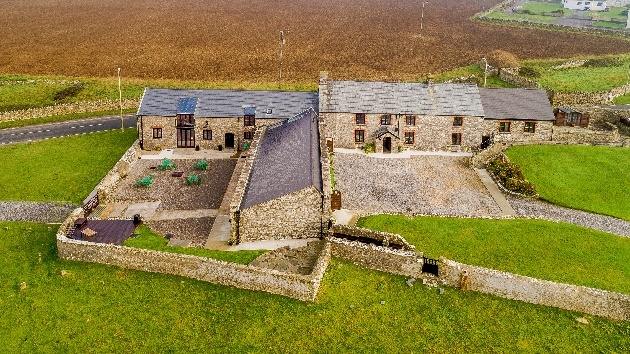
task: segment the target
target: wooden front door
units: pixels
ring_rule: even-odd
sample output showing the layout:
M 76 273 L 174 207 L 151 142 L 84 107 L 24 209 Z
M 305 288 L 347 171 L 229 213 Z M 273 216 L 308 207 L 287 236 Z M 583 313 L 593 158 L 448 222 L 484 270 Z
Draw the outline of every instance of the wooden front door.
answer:
M 180 148 L 194 148 L 195 146 L 195 136 L 194 129 L 186 128 L 178 128 L 177 131 L 177 147 Z
M 383 153 L 391 153 L 391 137 L 385 137 L 383 140 Z

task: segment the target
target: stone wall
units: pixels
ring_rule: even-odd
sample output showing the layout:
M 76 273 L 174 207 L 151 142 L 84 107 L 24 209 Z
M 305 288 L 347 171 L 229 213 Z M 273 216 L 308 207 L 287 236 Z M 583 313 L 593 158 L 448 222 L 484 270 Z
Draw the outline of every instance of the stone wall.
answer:
M 439 268 L 439 277 L 447 285 L 459 288 L 462 282 L 463 271 L 467 271 L 468 277 L 468 290 L 480 292 L 515 300 L 565 309 L 616 320 L 630 321 L 630 296 L 587 287 L 564 284 L 498 271 L 490 269 L 462 264 L 440 257 Z
M 373 245 L 355 241 L 350 241 L 333 237 L 328 238 L 331 249 L 332 256 L 348 261 L 365 268 L 417 278 L 422 274 L 422 254 L 417 254 L 413 251 L 392 249 L 387 247 Z
M 511 83 L 519 87 L 540 89 L 540 84 L 532 80 L 522 76 L 518 75 L 518 69 L 509 68 L 505 68 L 500 70 L 499 75 L 500 79 L 507 82 Z
M 463 117 L 463 126 L 453 126 L 454 116 L 430 116 L 416 115 L 415 125 L 407 125 L 405 115 L 392 114 L 389 129 L 398 135 L 399 139 L 392 138 L 392 152 L 397 151 L 398 143 L 405 148 L 425 151 L 450 150 L 452 146 L 452 133 L 461 133 L 461 150 L 468 151 L 478 146 L 481 142 L 481 133 L 483 125 L 483 117 Z M 365 124 L 355 124 L 355 113 L 320 113 L 320 117 L 325 123 L 325 136 L 333 139 L 335 147 L 353 149 L 362 147 L 369 143 L 374 143 L 378 147 L 375 152 L 382 152 L 382 140 L 378 142 L 374 135 L 375 131 L 383 126 L 380 123 L 382 114 L 365 114 Z M 364 130 L 364 143 L 355 143 L 355 130 Z M 405 132 L 414 132 L 414 144 L 405 144 Z
M 511 129 L 509 133 L 499 133 L 499 122 L 508 120 L 490 120 L 488 119 L 484 121 L 484 135 L 492 136 L 495 143 L 499 142 L 533 142 L 548 141 L 552 140 L 553 121 L 530 121 L 510 120 L 511 124 Z M 526 133 L 524 130 L 525 122 L 535 122 L 535 133 Z
M 130 269 L 181 276 L 224 285 L 282 295 L 304 301 L 314 301 L 322 279 L 329 261 L 331 252 L 328 245 L 324 246 L 320 254 L 316 265 L 310 275 L 302 275 L 283 273 L 278 271 L 246 265 L 238 264 L 202 257 L 105 244 L 100 244 L 83 241 L 79 241 L 67 238 L 60 227 L 57 237 L 57 244 L 59 257 L 68 260 L 99 263 Z
M 403 237 L 397 234 L 377 231 L 368 229 L 345 225 L 335 224 L 329 231 L 330 235 L 339 234 L 348 235 L 365 239 L 373 240 L 386 246 L 395 245 L 400 246 L 403 250 L 412 251 L 416 248 L 407 242 Z
M 318 190 L 312 186 L 241 210 L 238 221 L 239 235 L 239 242 L 255 241 L 262 240 L 316 238 L 321 237 L 326 225 L 322 223 L 322 196 Z
M 228 132 L 234 134 L 234 147 L 243 147 L 243 143 L 249 142 L 251 145 L 251 140 L 244 140 L 244 131 L 254 132 L 257 127 L 244 126 L 243 117 L 235 118 L 210 118 L 196 117 L 195 122 L 195 145 L 197 145 L 202 149 L 217 149 L 219 145 L 226 149 L 225 140 L 225 136 Z M 143 143 L 143 149 L 148 150 L 170 149 L 177 147 L 177 140 L 176 117 L 148 116 L 141 116 L 138 120 L 138 130 L 141 135 L 141 139 Z M 258 127 L 267 125 L 282 121 L 282 119 L 268 118 L 270 119 L 256 119 L 256 126 Z M 153 138 L 153 128 L 162 128 L 162 138 Z M 204 130 L 211 131 L 211 139 L 203 139 Z
M 593 130 L 581 127 L 576 127 L 554 126 L 553 129 L 553 141 L 558 143 L 573 144 L 590 144 L 597 145 L 620 144 L 622 140 L 620 134 L 615 126 L 611 126 L 612 131 L 601 131 Z
M 116 110 L 120 110 L 120 104 L 119 100 L 99 100 L 97 101 L 71 103 L 64 103 L 38 108 L 0 112 L 0 122 L 6 122 L 44 117 L 77 113 L 98 112 Z M 122 102 L 122 109 L 137 109 L 139 105 L 139 99 L 124 99 Z

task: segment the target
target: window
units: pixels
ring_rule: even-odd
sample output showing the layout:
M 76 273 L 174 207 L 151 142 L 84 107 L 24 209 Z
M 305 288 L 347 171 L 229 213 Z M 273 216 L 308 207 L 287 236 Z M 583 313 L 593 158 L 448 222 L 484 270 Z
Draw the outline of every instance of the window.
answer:
M 524 127 L 524 132 L 527 133 L 535 133 L 536 122 L 525 122 Z
M 355 130 L 355 143 L 363 143 L 364 141 L 364 130 Z
M 363 113 L 357 113 L 355 116 L 355 124 L 360 125 L 364 125 L 365 123 L 365 114 Z
M 414 144 L 415 140 L 415 132 L 405 132 L 404 135 L 404 143 L 407 144 Z
M 413 126 L 416 124 L 416 116 L 412 115 L 408 115 L 405 117 L 406 125 Z
M 252 131 L 245 131 L 243 135 L 244 139 L 250 140 L 253 139 L 254 135 L 254 132 Z
M 255 115 L 244 115 L 244 126 L 255 126 Z
M 391 115 L 382 115 L 381 118 L 381 125 L 390 125 L 391 123 Z
M 509 133 L 511 130 L 511 122 L 499 122 L 499 132 L 504 133 Z
M 453 126 L 462 126 L 463 124 L 463 117 L 454 117 L 453 122 Z
M 162 128 L 153 128 L 153 138 L 156 139 L 162 138 Z
M 452 133 L 452 145 L 461 145 L 461 133 Z
M 212 140 L 212 130 L 205 129 L 204 131 L 203 129 L 203 139 L 206 140 Z
M 195 122 L 194 115 L 192 114 L 178 114 L 177 117 L 177 126 L 194 126 Z

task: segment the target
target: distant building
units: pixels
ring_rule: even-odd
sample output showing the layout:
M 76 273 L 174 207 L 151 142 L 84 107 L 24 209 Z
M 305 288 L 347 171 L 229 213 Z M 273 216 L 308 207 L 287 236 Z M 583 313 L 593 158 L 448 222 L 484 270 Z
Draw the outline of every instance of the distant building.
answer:
M 609 6 L 606 1 L 586 1 L 566 0 L 562 1 L 564 8 L 572 10 L 576 10 L 585 11 L 589 10 L 594 11 L 602 11 L 606 10 Z

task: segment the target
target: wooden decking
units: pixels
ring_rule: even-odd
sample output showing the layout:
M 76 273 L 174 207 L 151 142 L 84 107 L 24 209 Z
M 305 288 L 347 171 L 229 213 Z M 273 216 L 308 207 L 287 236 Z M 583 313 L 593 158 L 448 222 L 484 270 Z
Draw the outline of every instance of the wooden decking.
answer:
M 89 220 L 84 224 L 75 230 L 72 236 L 72 239 L 101 243 L 120 245 L 128 238 L 131 236 L 137 225 L 131 220 Z

